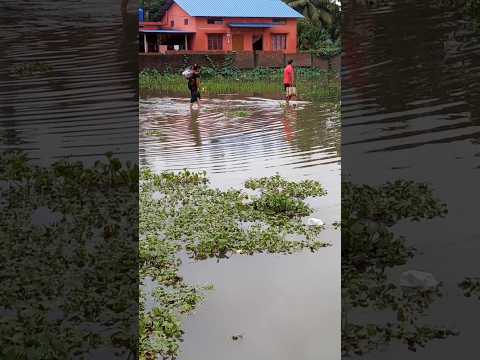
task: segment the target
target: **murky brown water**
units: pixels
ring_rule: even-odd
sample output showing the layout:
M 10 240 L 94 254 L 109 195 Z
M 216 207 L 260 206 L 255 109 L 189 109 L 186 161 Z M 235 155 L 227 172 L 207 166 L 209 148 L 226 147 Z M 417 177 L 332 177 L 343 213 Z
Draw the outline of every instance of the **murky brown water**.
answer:
M 108 0 L 101 3 L 91 0 L 81 2 L 69 0 L 60 3 L 56 1 L 17 1 L 5 0 L 0 3 L 0 27 L 2 34 L 0 41 L 0 151 L 15 149 L 25 149 L 33 159 L 41 159 L 46 163 L 70 156 L 82 160 L 104 158 L 105 152 L 113 152 L 122 158 L 132 160 L 137 152 L 137 138 L 131 136 L 137 131 L 137 75 L 135 63 L 130 62 L 137 56 L 136 36 L 137 20 L 134 2 L 130 2 L 128 15 L 121 13 L 120 1 Z
M 467 276 L 478 276 L 480 272 L 478 265 L 479 239 L 478 214 L 480 174 L 479 170 L 480 108 L 480 36 L 472 31 L 472 23 L 466 19 L 462 1 L 372 1 L 352 0 L 341 3 L 345 16 L 342 30 L 345 52 L 343 59 L 344 73 L 342 77 L 342 132 L 343 170 L 350 180 L 359 184 L 378 184 L 399 179 L 413 180 L 430 184 L 439 198 L 448 205 L 449 213 L 446 218 L 418 223 L 401 223 L 395 227 L 396 235 L 405 236 L 409 245 L 416 246 L 420 253 L 407 265 L 396 269 L 391 281 L 398 282 L 398 271 L 413 269 L 430 272 L 445 285 L 445 297 L 434 304 L 421 323 L 450 327 L 461 331 L 460 336 L 426 343 L 426 348 L 411 353 L 404 344 L 395 343 L 378 351 L 372 351 L 361 358 L 368 359 L 449 359 L 477 352 L 478 336 L 478 300 L 464 298 L 457 284 Z M 386 321 L 381 311 L 366 311 L 359 315 L 360 323 Z
M 190 112 L 187 99 L 167 98 L 149 98 L 140 101 L 140 152 L 141 164 L 150 166 L 157 171 L 187 169 L 207 171 L 214 186 L 223 188 L 241 185 L 247 178 L 273 175 L 277 172 L 291 179 L 309 178 L 319 180 L 329 192 L 328 196 L 314 202 L 315 214 L 329 224 L 340 219 L 340 126 L 338 110 L 331 104 L 296 103 L 296 108 L 283 108 L 280 101 L 260 98 L 226 99 L 207 99 L 200 111 Z M 212 283 L 216 288 L 194 314 L 185 320 L 185 339 L 180 360 L 246 359 L 259 360 L 269 359 L 286 360 L 296 359 L 309 360 L 320 359 L 332 360 L 340 358 L 340 235 L 330 227 L 323 235 L 323 240 L 329 241 L 334 245 L 315 254 L 298 254 L 290 256 L 278 256 L 262 255 L 249 257 L 235 256 L 219 263 L 213 260 L 196 263 L 186 261 L 182 270 L 187 280 L 197 283 Z M 243 334 L 242 341 L 232 341 L 232 335 Z

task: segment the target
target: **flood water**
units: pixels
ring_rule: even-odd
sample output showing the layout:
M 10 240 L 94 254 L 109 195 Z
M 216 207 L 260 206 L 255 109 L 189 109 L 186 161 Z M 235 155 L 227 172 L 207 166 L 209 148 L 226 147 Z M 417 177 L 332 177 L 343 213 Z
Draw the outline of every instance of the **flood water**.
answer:
M 112 152 L 121 159 L 135 162 L 138 147 L 137 138 L 132 136 L 137 130 L 138 71 L 135 61 L 137 55 L 136 34 L 138 23 L 135 4 L 130 1 L 128 14 L 122 14 L 119 0 L 109 0 L 102 2 L 87 0 L 81 2 L 70 0 L 63 1 L 61 7 L 58 1 L 22 0 L 3 0 L 0 5 L 0 29 L 2 33 L 0 52 L 0 151 L 16 150 L 20 149 L 27 152 L 29 157 L 47 165 L 64 157 L 87 162 L 105 158 L 105 153 Z
M 473 32 L 471 20 L 466 17 L 462 2 L 414 1 L 370 1 L 355 0 L 342 3 L 346 15 L 342 26 L 345 54 L 342 59 L 344 70 L 342 77 L 342 132 L 343 170 L 350 180 L 358 184 L 376 185 L 401 179 L 429 183 L 436 197 L 447 204 L 449 212 L 446 218 L 417 223 L 403 222 L 395 226 L 395 236 L 405 236 L 408 244 L 416 247 L 420 253 L 406 265 L 395 269 L 391 280 L 396 283 L 400 272 L 411 269 L 429 272 L 444 284 L 445 297 L 434 303 L 420 323 L 460 330 L 460 336 L 430 342 L 416 352 L 409 351 L 404 344 L 394 343 L 361 356 L 366 359 L 451 359 L 478 351 L 478 315 L 479 299 L 464 297 L 457 284 L 467 276 L 479 277 L 478 255 L 480 248 L 478 218 L 480 171 L 480 49 L 479 34 Z M 382 323 L 392 320 L 379 311 L 362 311 L 357 320 L 361 323 Z
M 328 191 L 328 196 L 314 201 L 315 214 L 329 224 L 340 219 L 340 122 L 338 110 L 334 104 L 314 104 L 300 101 L 290 108 L 281 107 L 281 101 L 261 98 L 224 98 L 204 100 L 201 111 L 190 111 L 188 99 L 176 98 L 148 98 L 140 101 L 140 164 L 152 167 L 155 171 L 188 169 L 207 171 L 213 186 L 221 188 L 238 187 L 248 178 L 273 175 L 277 173 L 290 179 L 299 180 L 307 178 L 320 181 Z M 184 320 L 185 340 L 182 346 L 181 360 L 246 359 L 256 360 L 325 359 L 340 359 L 340 234 L 330 226 L 322 235 L 322 240 L 330 242 L 333 246 L 322 249 L 317 254 L 304 253 L 287 256 L 275 255 L 238 256 L 219 262 L 212 260 L 196 262 L 185 259 L 182 272 L 187 281 L 198 284 L 212 283 L 215 288 L 195 313 Z M 233 342 L 232 335 L 243 335 L 241 340 Z

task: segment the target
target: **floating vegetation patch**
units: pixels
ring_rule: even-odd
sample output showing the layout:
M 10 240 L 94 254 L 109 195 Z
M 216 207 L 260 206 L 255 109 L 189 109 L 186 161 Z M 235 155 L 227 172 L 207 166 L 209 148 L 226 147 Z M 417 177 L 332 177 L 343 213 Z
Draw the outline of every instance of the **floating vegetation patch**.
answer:
M 205 173 L 197 173 L 185 171 L 179 173 L 165 172 L 157 174 L 148 169 L 141 171 L 140 194 L 140 279 L 150 278 L 158 285 L 152 294 L 155 305 L 148 309 L 144 306 L 146 299 L 145 292 L 141 298 L 140 331 L 140 349 L 141 359 L 155 359 L 159 356 L 165 360 L 177 357 L 183 333 L 180 316 L 194 310 L 203 297 L 205 289 L 186 283 L 178 273 L 181 262 L 178 254 L 183 251 L 193 260 L 205 260 L 210 258 L 227 259 L 235 254 L 252 255 L 261 253 L 286 254 L 307 250 L 314 252 L 330 244 L 318 239 L 325 226 L 311 226 L 304 223 L 303 218 L 312 214 L 314 210 L 304 201 L 308 198 L 325 196 L 326 192 L 320 184 L 314 181 L 290 182 L 279 176 L 248 180 L 243 189 L 218 190 L 211 187 Z
M 250 110 L 246 109 L 236 109 L 236 110 L 228 108 L 224 112 L 225 117 L 228 118 L 244 118 L 248 117 L 252 115 L 252 113 Z
M 54 68 L 50 65 L 45 63 L 36 62 L 34 63 L 27 63 L 15 65 L 11 70 L 11 74 L 13 75 L 22 76 L 29 76 L 47 73 L 53 69 Z
M 163 134 L 160 130 L 155 130 L 151 129 L 153 130 L 145 130 L 145 135 L 150 136 L 156 136 L 160 137 L 164 135 Z
M 342 254 L 341 258 L 342 278 L 342 357 L 348 357 L 356 355 L 360 356 L 389 345 L 395 342 L 404 344 L 413 352 L 435 339 L 442 339 L 459 334 L 456 330 L 443 326 L 431 325 L 423 321 L 431 304 L 443 296 L 441 285 L 408 287 L 392 282 L 388 275 L 391 270 L 400 266 L 404 266 L 416 255 L 416 250 L 407 244 L 406 238 L 396 236 L 392 229 L 399 221 L 417 221 L 446 216 L 447 206 L 434 197 L 433 191 L 427 184 L 399 180 L 379 186 L 358 185 L 350 182 L 342 182 Z M 379 315 L 383 314 L 389 317 L 387 321 L 369 322 L 372 317 L 366 317 L 368 322 L 356 321 L 351 320 L 356 312 L 360 312 L 364 315 L 367 309 Z M 475 282 L 467 280 L 461 284 L 466 293 L 471 294 L 475 292 Z
M 118 353 L 120 358 L 134 358 L 137 352 L 136 329 L 131 322 L 138 317 L 138 262 L 138 166 L 126 165 L 111 157 L 88 168 L 80 162 L 59 161 L 48 168 L 31 165 L 24 153 L 2 153 L 0 157 L 0 250 L 2 273 L 0 336 L 2 340 L 0 359 L 64 359 L 97 357 L 91 353 L 100 349 Z
M 480 278 L 478 277 L 466 277 L 460 284 L 459 282 L 459 286 L 463 291 L 465 297 L 471 297 L 475 296 L 479 301 L 480 299 Z

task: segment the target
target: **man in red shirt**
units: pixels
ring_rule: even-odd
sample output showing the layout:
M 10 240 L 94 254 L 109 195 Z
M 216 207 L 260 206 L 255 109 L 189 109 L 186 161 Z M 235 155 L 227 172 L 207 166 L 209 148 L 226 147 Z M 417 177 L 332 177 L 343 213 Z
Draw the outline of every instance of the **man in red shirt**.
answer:
M 293 65 L 293 60 L 288 60 L 288 64 L 284 70 L 284 85 L 286 93 L 286 99 L 287 103 L 294 97 L 296 96 L 295 81 L 295 71 Z

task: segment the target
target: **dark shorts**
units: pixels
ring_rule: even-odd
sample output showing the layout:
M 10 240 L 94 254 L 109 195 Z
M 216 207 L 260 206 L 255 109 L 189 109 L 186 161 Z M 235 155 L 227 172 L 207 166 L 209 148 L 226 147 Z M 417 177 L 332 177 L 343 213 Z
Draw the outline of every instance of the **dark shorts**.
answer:
M 190 90 L 191 94 L 191 97 L 190 102 L 193 103 L 197 102 L 201 98 L 200 91 L 199 93 L 198 89 L 192 89 Z

